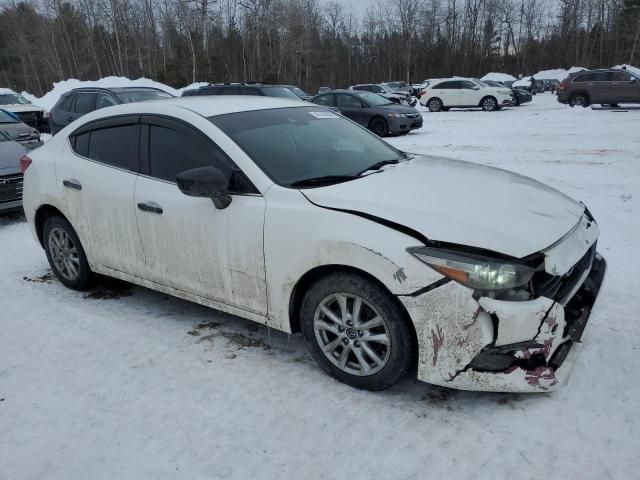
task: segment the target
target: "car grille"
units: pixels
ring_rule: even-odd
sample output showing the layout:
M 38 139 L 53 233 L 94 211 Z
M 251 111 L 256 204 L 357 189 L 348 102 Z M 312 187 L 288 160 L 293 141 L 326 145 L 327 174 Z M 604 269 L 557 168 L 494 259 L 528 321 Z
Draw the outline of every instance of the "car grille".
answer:
M 0 176 L 0 206 L 5 203 L 15 202 L 22 199 L 23 181 L 23 174 L 13 174 L 15 175 Z
M 555 300 L 562 300 L 576 288 L 578 283 L 582 278 L 584 273 L 591 269 L 596 251 L 596 244 L 594 244 L 586 253 L 566 274 L 559 276 L 553 276 L 545 272 L 537 272 L 532 279 L 532 290 L 535 297 L 543 296 Z

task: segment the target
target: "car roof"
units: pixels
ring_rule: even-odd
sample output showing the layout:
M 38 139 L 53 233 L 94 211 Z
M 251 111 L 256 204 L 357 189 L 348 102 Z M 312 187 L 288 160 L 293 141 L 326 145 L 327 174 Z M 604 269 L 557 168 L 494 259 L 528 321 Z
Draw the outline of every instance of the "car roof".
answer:
M 127 92 L 145 90 L 151 90 L 165 92 L 164 90 L 155 87 L 145 86 L 131 86 L 129 87 L 80 87 L 76 88 L 64 93 L 67 95 L 78 92 L 98 92 L 96 91 L 105 92 L 111 92 L 115 93 L 122 92 Z
M 189 110 L 204 117 L 208 117 L 240 112 L 295 107 L 308 107 L 312 105 L 308 103 L 300 100 L 276 97 L 266 97 L 260 96 L 252 97 L 249 103 L 246 96 L 236 95 L 225 95 L 223 96 L 197 96 L 175 97 L 161 101 L 162 106 L 173 106 Z M 145 104 L 141 103 L 127 105 L 137 105 L 137 109 L 143 110 L 143 105 L 161 105 L 153 101 Z

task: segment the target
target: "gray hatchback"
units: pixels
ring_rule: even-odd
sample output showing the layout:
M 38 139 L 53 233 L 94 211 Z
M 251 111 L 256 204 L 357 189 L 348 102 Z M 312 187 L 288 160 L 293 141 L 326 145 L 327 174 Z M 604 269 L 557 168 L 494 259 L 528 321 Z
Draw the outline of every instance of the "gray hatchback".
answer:
M 406 134 L 413 130 L 422 128 L 423 122 L 421 114 L 415 108 L 394 103 L 380 95 L 366 91 L 348 90 L 335 90 L 318 95 L 312 99 L 312 103 L 339 110 L 341 114 L 367 128 L 374 133 L 381 137 L 391 134 Z
M 609 69 L 607 70 L 598 70 L 584 71 L 573 73 L 559 84 L 557 88 L 557 99 L 560 103 L 585 107 L 594 104 L 612 105 L 616 106 L 620 103 L 640 103 L 640 78 L 629 71 L 620 69 Z

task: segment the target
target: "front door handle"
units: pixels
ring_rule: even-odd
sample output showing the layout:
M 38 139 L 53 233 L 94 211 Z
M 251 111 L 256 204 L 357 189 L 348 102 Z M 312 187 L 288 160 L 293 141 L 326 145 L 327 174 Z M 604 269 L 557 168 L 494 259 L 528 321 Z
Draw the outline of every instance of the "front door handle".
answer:
M 138 203 L 137 206 L 141 211 L 158 214 L 163 214 L 163 210 L 159 205 L 154 202 L 149 202 L 147 203 Z
M 63 180 L 63 186 L 76 190 L 82 190 L 82 186 L 78 181 L 74 179 L 69 179 L 71 180 Z

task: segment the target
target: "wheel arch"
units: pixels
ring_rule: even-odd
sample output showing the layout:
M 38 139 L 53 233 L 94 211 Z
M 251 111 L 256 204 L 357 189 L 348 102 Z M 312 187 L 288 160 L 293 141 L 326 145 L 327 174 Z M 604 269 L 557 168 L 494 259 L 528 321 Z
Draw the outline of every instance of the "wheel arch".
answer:
M 70 223 L 68 218 L 64 214 L 63 212 L 56 207 L 50 204 L 44 204 L 39 206 L 35 213 L 34 222 L 35 230 L 39 241 L 41 245 L 44 249 L 44 241 L 43 236 L 44 226 L 48 218 L 55 216 L 60 216 Z
M 347 265 L 337 264 L 329 264 L 314 267 L 303 274 L 297 282 L 292 290 L 289 305 L 289 323 L 291 333 L 297 333 L 301 331 L 300 318 L 300 309 L 304 295 L 315 282 L 327 275 L 340 272 L 345 273 L 349 273 L 361 276 L 373 282 L 389 294 L 393 301 L 399 308 L 405 320 L 410 326 L 410 330 L 412 334 L 412 346 L 417 353 L 418 345 L 417 332 L 414 324 L 404 304 L 400 301 L 396 295 L 393 295 L 385 284 L 373 275 L 359 268 Z

